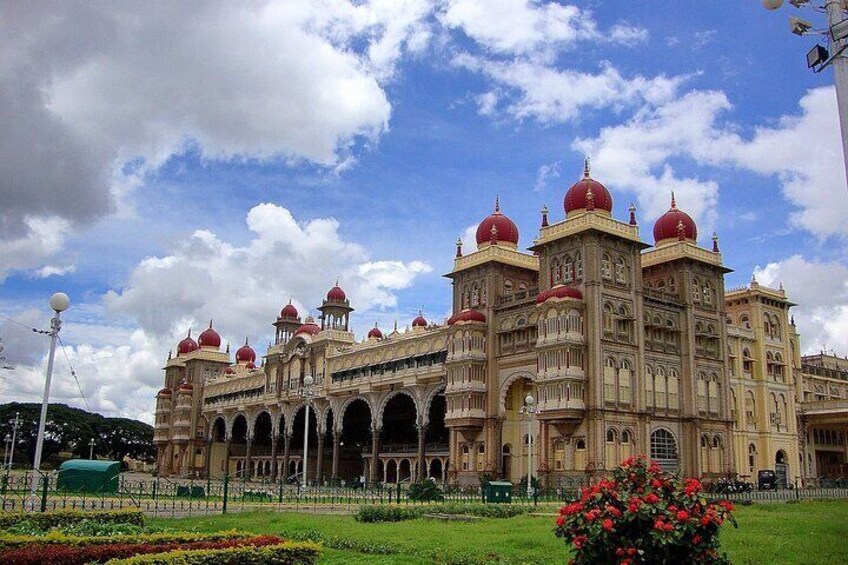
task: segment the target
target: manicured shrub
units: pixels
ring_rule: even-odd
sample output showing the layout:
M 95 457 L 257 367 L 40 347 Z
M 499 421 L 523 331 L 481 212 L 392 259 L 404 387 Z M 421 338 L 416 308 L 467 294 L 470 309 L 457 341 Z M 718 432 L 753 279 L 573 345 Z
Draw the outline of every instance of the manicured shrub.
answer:
M 168 552 L 178 550 L 208 550 L 247 546 L 258 547 L 278 544 L 283 541 L 277 536 L 258 536 L 247 538 L 210 541 L 151 543 L 119 543 L 86 545 L 34 544 L 3 551 L 0 555 L 0 561 L 5 565 L 39 565 L 46 563 L 53 565 L 83 565 L 91 563 L 102 563 L 111 559 L 131 557 L 137 555 Z
M 423 509 L 418 507 L 405 507 L 386 504 L 387 505 L 370 505 L 360 506 L 355 516 L 356 521 L 367 523 L 380 522 L 395 522 L 419 518 L 422 514 Z
M 569 542 L 575 549 L 573 565 L 584 565 L 600 563 L 615 563 L 620 565 L 657 564 L 669 565 L 682 563 L 708 565 L 730 564 L 726 557 L 718 553 L 719 545 L 718 534 L 721 525 L 726 519 L 737 525 L 731 514 L 733 507 L 730 502 L 710 503 L 702 495 L 700 482 L 696 479 L 682 480 L 664 472 L 656 463 L 648 464 L 643 456 L 627 460 L 613 472 L 613 476 L 583 490 L 578 499 L 562 507 L 556 522 L 555 534 Z
M 106 536 L 140 534 L 144 533 L 144 527 L 133 524 L 109 522 L 105 522 L 89 519 L 84 519 L 77 522 L 72 522 L 55 527 L 49 531 L 57 531 L 63 534 L 75 536 Z M 40 524 L 30 519 L 15 523 L 5 530 L 5 533 L 37 536 L 45 533 Z
M 93 511 L 59 510 L 40 513 L 33 513 L 17 512 L 0 514 L 0 530 L 6 530 L 11 527 L 22 522 L 26 522 L 43 531 L 86 520 L 104 523 L 129 524 L 144 526 L 144 514 L 139 510 L 125 509 L 127 510 Z
M 174 533 L 166 532 L 146 534 L 117 535 L 108 537 L 102 536 L 82 536 L 66 535 L 55 530 L 43 535 L 12 535 L 0 534 L 0 551 L 8 548 L 52 544 L 75 546 L 98 545 L 116 543 L 130 544 L 135 543 L 157 544 L 172 543 L 189 543 L 201 541 L 214 541 L 247 538 L 251 535 L 233 530 L 213 533 L 196 533 L 180 532 Z
M 442 514 L 474 516 L 488 518 L 509 518 L 531 512 L 535 509 L 529 506 L 502 504 L 439 503 L 430 505 L 420 506 L 374 505 L 360 506 L 355 516 L 356 521 L 368 523 L 375 522 L 395 522 L 419 518 L 427 514 Z
M 355 538 L 348 538 L 331 535 L 325 535 L 321 532 L 317 530 L 299 530 L 295 531 L 287 531 L 279 532 L 286 538 L 301 541 L 321 542 L 325 547 L 342 550 L 355 551 L 359 553 L 377 555 L 389 555 L 401 553 L 401 549 L 396 545 L 363 540 Z
M 444 496 L 439 487 L 433 480 L 425 479 L 412 484 L 411 484 L 408 490 L 408 499 L 416 501 L 440 501 L 444 500 Z
M 281 544 L 255 548 L 246 547 L 216 550 L 179 551 L 138 556 L 126 559 L 115 559 L 108 561 L 106 565 L 313 565 L 319 556 L 320 546 L 316 544 L 307 542 L 285 542 Z

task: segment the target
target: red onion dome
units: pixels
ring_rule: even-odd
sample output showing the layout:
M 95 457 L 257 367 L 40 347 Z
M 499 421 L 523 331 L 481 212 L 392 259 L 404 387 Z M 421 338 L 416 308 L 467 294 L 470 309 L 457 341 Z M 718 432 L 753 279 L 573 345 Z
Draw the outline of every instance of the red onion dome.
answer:
M 254 350 L 248 345 L 247 338 L 245 344 L 238 349 L 235 356 L 236 362 L 255 362 L 256 358 L 256 354 Z
M 580 300 L 583 298 L 582 292 L 576 288 L 558 284 L 547 291 L 539 293 L 536 300 L 537 304 L 541 304 L 549 299 L 561 299 L 568 298 Z
M 218 349 L 221 344 L 221 337 L 212 327 L 212 321 L 210 320 L 209 328 L 203 331 L 198 338 L 198 343 L 199 347 L 204 348 L 206 347 Z
M 486 322 L 486 318 L 484 314 L 478 311 L 469 309 L 466 309 L 453 316 L 448 320 L 448 324 L 451 325 L 461 322 L 475 322 L 484 323 Z
M 248 362 L 246 365 L 246 369 L 251 370 L 252 370 L 256 369 L 256 365 L 252 362 Z
M 338 281 L 336 281 L 336 285 L 329 290 L 327 294 L 327 301 L 334 302 L 344 302 L 346 299 L 346 295 L 342 288 L 338 285 Z
M 164 387 L 159 391 L 157 395 L 160 396 L 171 396 L 172 392 L 170 388 L 166 387 Z
M 588 159 L 586 159 L 583 178 L 569 188 L 565 195 L 563 203 L 566 216 L 572 212 L 583 210 L 600 210 L 612 213 L 613 203 L 612 196 L 605 186 L 599 182 L 591 178 Z
M 515 223 L 508 217 L 501 212 L 499 206 L 499 198 L 496 198 L 494 212 L 480 223 L 476 232 L 476 241 L 478 246 L 488 243 L 495 242 L 512 244 L 517 246 L 519 239 L 519 232 Z
M 677 208 L 674 195 L 672 192 L 671 203 L 671 207 L 666 213 L 659 217 L 655 223 L 653 233 L 656 244 L 666 240 L 688 240 L 693 242 L 697 240 L 697 227 L 693 219 L 686 213 Z
M 375 327 L 370 330 L 367 335 L 368 338 L 381 339 L 383 338 L 383 335 L 380 329 L 375 325 Z
M 426 327 L 427 325 L 427 321 L 423 316 L 421 312 L 419 310 L 419 315 L 412 322 L 412 326 L 413 328 L 418 327 Z
M 177 350 L 178 355 L 184 355 L 199 349 L 197 342 L 191 338 L 191 330 L 189 329 L 187 337 L 182 340 L 178 343 Z
M 290 299 L 288 305 L 284 306 L 280 313 L 280 318 L 298 318 L 298 312 L 296 308 L 292 304 Z
M 295 335 L 302 334 L 316 335 L 316 334 L 320 333 L 321 329 L 317 324 L 315 324 L 313 319 L 311 316 L 306 319 L 305 323 L 300 326 L 295 332 Z
M 235 374 L 235 370 L 231 367 L 227 367 L 225 371 L 224 370 L 224 374 L 229 375 Z

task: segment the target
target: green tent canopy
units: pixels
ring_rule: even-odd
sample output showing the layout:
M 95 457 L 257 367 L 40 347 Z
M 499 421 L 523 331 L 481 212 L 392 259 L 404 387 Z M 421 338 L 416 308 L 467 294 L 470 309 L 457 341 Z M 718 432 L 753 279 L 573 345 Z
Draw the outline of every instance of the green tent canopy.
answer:
M 95 493 L 114 492 L 118 491 L 119 476 L 122 464 L 118 461 L 80 460 L 70 460 L 60 464 L 57 487 L 60 490 Z

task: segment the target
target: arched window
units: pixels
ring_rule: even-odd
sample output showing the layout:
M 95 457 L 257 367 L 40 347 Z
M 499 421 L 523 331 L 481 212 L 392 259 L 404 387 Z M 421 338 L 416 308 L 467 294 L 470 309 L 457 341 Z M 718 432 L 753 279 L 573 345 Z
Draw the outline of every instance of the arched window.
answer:
M 668 377 L 668 409 L 675 410 L 679 409 L 679 378 L 675 369 L 670 369 Z
M 720 392 L 719 391 L 719 378 L 717 373 L 711 373 L 709 378 L 707 391 L 708 393 L 708 412 L 715 415 L 719 413 Z
M 605 302 L 603 310 L 603 330 L 605 334 L 612 334 L 614 331 L 614 310 L 613 306 L 611 302 Z
M 582 281 L 583 277 L 583 270 L 582 255 L 578 250 L 575 254 L 575 276 L 576 282 Z
M 610 403 L 615 403 L 615 385 L 617 368 L 615 359 L 611 357 L 607 357 L 605 361 L 604 374 L 604 401 Z
M 633 447 L 633 443 L 632 432 L 626 429 L 621 432 L 621 436 L 620 451 L 619 456 L 622 461 L 627 459 L 632 456 Z
M 740 325 L 741 325 L 747 329 L 751 329 L 749 317 L 744 314 L 740 316 Z
M 697 380 L 697 395 L 698 411 L 706 414 L 708 406 L 707 385 L 707 377 L 705 373 L 699 372 Z
M 618 435 L 616 429 L 609 429 L 606 434 L 605 457 L 605 466 L 608 470 L 616 467 L 618 463 L 617 450 Z
M 626 284 L 627 280 L 627 268 L 625 260 L 623 257 L 617 257 L 615 263 L 615 279 L 616 283 L 621 284 Z
M 554 285 L 559 284 L 562 280 L 561 266 L 559 258 L 554 258 L 551 262 L 550 268 L 551 272 L 551 284 Z
M 751 443 L 748 447 L 748 459 L 749 475 L 753 476 L 755 472 L 756 468 L 757 449 L 755 444 Z
M 713 301 L 713 294 L 711 286 L 708 281 L 704 281 L 703 285 L 702 290 L 703 301 L 704 305 L 712 305 Z
M 645 371 L 646 379 L 646 404 L 649 409 L 653 408 L 655 404 L 654 395 L 654 380 L 653 367 L 647 364 Z
M 655 405 L 657 409 L 666 410 L 668 406 L 667 401 L 667 387 L 665 371 L 660 365 L 655 368 Z
M 746 424 L 748 428 L 756 428 L 756 403 L 753 391 L 748 390 L 750 391 L 746 391 L 745 400 Z
M 750 351 L 747 347 L 742 350 L 742 360 L 743 372 L 749 373 L 749 378 L 753 368 L 753 360 Z
M 695 303 L 701 303 L 701 287 L 700 282 L 697 278 L 693 278 L 692 283 L 692 298 Z
M 618 390 L 619 402 L 624 405 L 628 405 L 631 403 L 632 395 L 632 370 L 629 361 L 625 359 L 622 362 L 618 372 Z
M 569 284 L 574 281 L 574 265 L 572 257 L 569 254 L 565 259 L 563 270 L 563 279 L 564 283 Z
M 671 432 L 664 428 L 659 428 L 652 433 L 650 439 L 650 450 L 651 458 L 659 464 L 665 471 L 676 472 L 678 467 L 678 452 L 676 440 Z
M 603 279 L 612 280 L 612 261 L 609 254 L 604 253 L 602 257 L 601 264 L 601 275 Z
M 482 472 L 485 468 L 485 444 L 480 444 L 477 449 L 476 468 L 477 472 Z
M 574 469 L 578 471 L 583 471 L 586 467 L 586 444 L 585 439 L 580 438 L 575 442 L 574 463 Z

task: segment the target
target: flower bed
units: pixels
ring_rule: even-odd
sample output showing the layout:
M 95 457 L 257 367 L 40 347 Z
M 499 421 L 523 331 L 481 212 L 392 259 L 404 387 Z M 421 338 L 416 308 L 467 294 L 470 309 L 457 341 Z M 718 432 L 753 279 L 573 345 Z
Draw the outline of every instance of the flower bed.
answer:
M 702 495 L 700 482 L 696 479 L 681 480 L 664 472 L 654 463 L 649 465 L 643 456 L 629 459 L 613 472 L 613 476 L 583 490 L 577 500 L 561 508 L 556 524 L 555 534 L 571 543 L 575 549 L 573 565 L 585 565 L 599 563 L 615 563 L 620 565 L 685 563 L 710 565 L 729 564 L 727 558 L 719 553 L 718 531 L 723 522 L 728 519 L 736 526 L 732 515 L 733 505 L 725 500 L 717 504 L 707 501 Z
M 535 511 L 534 507 L 504 504 L 471 504 L 445 503 L 436 504 L 408 506 L 390 505 L 370 505 L 360 506 L 355 516 L 356 520 L 364 523 L 379 522 L 395 522 L 419 518 L 426 514 L 442 514 L 475 516 L 487 518 L 509 518 Z
M 50 544 L 56 544 L 72 546 L 99 545 L 117 543 L 125 544 L 134 543 L 150 544 L 183 543 L 190 543 L 202 541 L 215 541 L 246 538 L 251 534 L 233 531 L 210 533 L 169 532 L 142 534 L 103 536 L 82 536 L 66 535 L 54 531 L 41 536 L 25 535 L 8 535 L 0 534 L 0 557 L 4 550 L 24 546 L 42 546 Z
M 54 565 L 83 565 L 91 563 L 102 563 L 111 559 L 131 557 L 144 554 L 155 554 L 180 550 L 214 550 L 247 546 L 258 547 L 280 544 L 282 540 L 278 537 L 265 535 L 252 537 L 203 541 L 172 541 L 156 543 L 101 543 L 86 545 L 58 544 L 34 544 L 8 549 L 0 553 L 0 561 L 5 565 L 40 565 L 45 562 Z
M 314 543 L 302 542 L 285 542 L 281 544 L 262 547 L 244 547 L 216 550 L 178 551 L 138 556 L 125 559 L 115 559 L 108 561 L 106 565 L 313 565 L 317 560 L 320 550 L 320 546 Z

